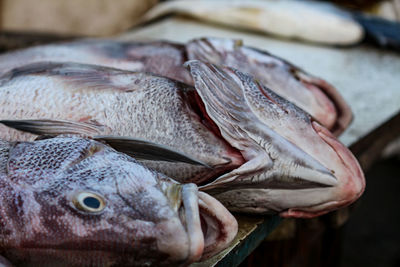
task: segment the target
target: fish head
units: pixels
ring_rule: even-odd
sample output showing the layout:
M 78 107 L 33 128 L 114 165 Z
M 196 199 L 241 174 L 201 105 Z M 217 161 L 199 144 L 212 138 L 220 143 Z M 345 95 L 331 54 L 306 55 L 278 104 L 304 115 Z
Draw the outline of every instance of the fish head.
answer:
M 246 162 L 238 168 L 219 177 L 215 180 L 201 187 L 205 191 L 212 193 L 231 210 L 262 213 L 277 212 L 286 217 L 314 217 L 350 204 L 358 198 L 364 190 L 365 184 L 363 173 L 357 161 L 348 149 L 335 138 L 327 129 L 316 122 L 305 112 L 259 83 L 251 76 L 229 67 L 221 67 L 208 63 L 194 60 L 186 63 L 190 70 L 195 83 L 195 87 L 204 105 L 209 118 L 217 125 L 223 138 L 233 147 L 241 152 Z
M 338 135 L 344 131 L 350 123 L 352 119 L 352 113 L 350 108 L 344 99 L 334 87 L 325 81 L 307 73 L 298 67 L 284 60 L 265 51 L 245 46 L 241 40 L 217 38 L 201 38 L 190 41 L 187 45 L 188 59 L 195 59 L 219 65 L 229 66 L 254 76 L 260 83 L 269 88 L 279 95 L 287 99 L 308 113 L 317 121 Z
M 68 263 L 75 265 L 116 265 L 121 264 L 136 265 L 157 264 L 186 264 L 200 259 L 204 250 L 205 240 L 219 242 L 219 248 L 226 246 L 237 233 L 237 223 L 231 214 L 217 201 L 203 192 L 199 198 L 196 184 L 180 185 L 163 175 L 147 169 L 132 158 L 96 141 L 82 138 L 59 137 L 31 142 L 16 143 L 10 148 L 7 168 L 10 190 L 17 197 L 9 200 L 10 214 L 15 230 L 13 236 L 7 239 L 13 249 L 12 253 L 5 255 L 13 262 L 18 262 L 29 257 L 33 262 Z M 208 249 L 215 248 L 215 244 L 208 244 Z M 219 226 L 219 229 L 212 230 L 214 226 Z M 228 225 L 220 228 L 219 224 Z M 203 232 L 208 229 L 208 233 Z

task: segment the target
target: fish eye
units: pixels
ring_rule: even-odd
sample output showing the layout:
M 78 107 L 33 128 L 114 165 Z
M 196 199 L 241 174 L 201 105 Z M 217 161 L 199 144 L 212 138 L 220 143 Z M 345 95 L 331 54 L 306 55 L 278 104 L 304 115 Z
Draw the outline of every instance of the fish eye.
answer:
M 80 210 L 86 212 L 94 213 L 101 212 L 105 207 L 105 201 L 103 197 L 97 194 L 90 192 L 79 192 L 74 196 L 72 201 L 75 207 Z

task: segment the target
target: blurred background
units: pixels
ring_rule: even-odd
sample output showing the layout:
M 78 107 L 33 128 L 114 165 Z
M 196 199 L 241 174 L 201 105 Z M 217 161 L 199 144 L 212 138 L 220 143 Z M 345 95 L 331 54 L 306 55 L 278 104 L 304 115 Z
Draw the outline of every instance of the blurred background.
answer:
M 102 36 L 117 34 L 127 30 L 137 24 L 144 13 L 159 2 L 166 2 L 157 0 L 120 0 L 116 1 L 108 0 L 60 0 L 56 1 L 48 0 L 0 0 L 0 9 L 1 13 L 0 20 L 1 29 L 7 31 L 30 31 L 46 33 L 53 33 L 69 35 Z M 359 10 L 380 16 L 393 21 L 400 20 L 400 0 L 381 1 L 377 0 L 333 0 L 332 2 L 354 10 Z

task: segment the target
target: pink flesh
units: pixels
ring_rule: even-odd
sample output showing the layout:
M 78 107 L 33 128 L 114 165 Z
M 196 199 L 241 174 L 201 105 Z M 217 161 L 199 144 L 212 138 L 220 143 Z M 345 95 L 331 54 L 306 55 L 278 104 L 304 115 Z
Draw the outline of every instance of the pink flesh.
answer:
M 311 122 L 314 129 L 318 134 L 337 154 L 346 170 L 346 176 L 337 176 L 339 181 L 338 185 L 332 189 L 331 196 L 332 201 L 326 203 L 318 206 L 298 209 L 290 209 L 280 213 L 280 216 L 285 217 L 310 218 L 318 216 L 348 205 L 352 203 L 361 196 L 365 188 L 365 178 L 358 162 L 349 150 L 342 144 L 325 128 L 316 122 Z
M 227 156 L 231 161 L 230 163 L 213 169 L 213 171 L 208 175 L 202 177 L 201 181 L 208 183 L 219 176 L 232 170 L 237 168 L 245 163 L 246 161 L 240 151 L 231 146 L 222 136 L 220 131 L 218 127 L 215 123 L 209 116 L 206 111 L 204 104 L 201 99 L 197 92 L 193 92 L 193 94 L 190 94 L 190 99 L 187 99 L 191 102 L 192 106 L 196 108 L 196 112 L 199 116 L 202 124 L 210 130 L 217 137 L 225 143 L 227 148 L 228 148 L 225 152 Z M 196 183 L 201 185 L 201 182 Z
M 199 192 L 199 203 L 200 215 L 202 218 L 202 225 L 204 237 L 204 245 L 205 245 L 201 261 L 210 258 L 224 249 L 228 246 L 236 235 L 238 230 L 238 225 L 236 220 L 228 210 L 217 200 L 204 192 Z

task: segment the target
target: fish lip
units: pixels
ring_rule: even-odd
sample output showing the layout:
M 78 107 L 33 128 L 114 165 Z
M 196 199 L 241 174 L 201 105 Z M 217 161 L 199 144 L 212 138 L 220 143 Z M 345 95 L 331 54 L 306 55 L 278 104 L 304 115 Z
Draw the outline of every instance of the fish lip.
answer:
M 213 256 L 229 246 L 235 237 L 238 231 L 238 224 L 234 216 L 217 200 L 206 193 L 199 191 L 199 203 L 200 215 L 202 218 L 202 224 L 204 239 L 204 249 L 201 261 L 205 260 Z
M 348 177 L 347 181 L 341 181 L 338 185 L 345 186 L 343 194 L 350 199 L 345 203 L 349 204 L 353 202 L 362 195 L 365 189 L 365 179 L 364 174 L 359 163 L 353 154 L 341 143 L 334 137 L 332 133 L 315 121 L 311 123 L 313 128 L 316 132 L 323 140 L 328 145 L 334 150 L 341 161 L 348 171 Z M 343 185 L 343 182 L 347 183 Z
M 292 208 L 280 213 L 280 217 L 291 218 L 311 218 L 316 217 L 349 205 L 356 201 L 364 192 L 366 184 L 364 174 L 358 162 L 352 153 L 341 143 L 337 140 L 332 133 L 315 121 L 313 121 L 312 126 L 315 131 L 326 144 L 334 150 L 345 169 L 345 171 L 343 175 L 338 176 L 339 182 L 332 193 L 334 197 L 331 200 L 321 204 L 302 208 Z
M 191 263 L 197 261 L 201 258 L 203 252 L 204 246 L 204 238 L 201 226 L 201 222 L 200 217 L 198 201 L 198 187 L 194 184 L 186 184 L 182 186 L 181 196 L 182 198 L 182 205 L 179 211 L 182 223 L 186 229 L 189 241 L 189 249 L 188 257 L 186 261 L 187 263 Z
M 365 189 L 365 178 L 362 170 L 358 162 L 352 153 L 342 144 L 325 128 L 313 120 L 312 126 L 316 133 L 320 136 L 322 140 L 334 150 L 346 170 L 344 174 L 338 177 L 339 183 L 331 194 L 335 197 L 330 201 L 320 204 L 303 208 L 292 208 L 280 213 L 280 216 L 288 218 L 290 217 L 295 218 L 311 218 L 319 216 L 348 205 L 354 202 L 361 196 Z

